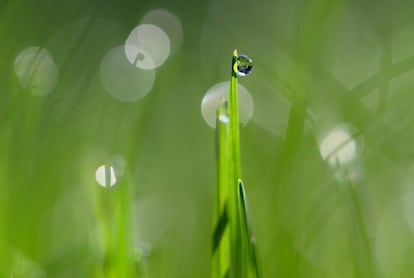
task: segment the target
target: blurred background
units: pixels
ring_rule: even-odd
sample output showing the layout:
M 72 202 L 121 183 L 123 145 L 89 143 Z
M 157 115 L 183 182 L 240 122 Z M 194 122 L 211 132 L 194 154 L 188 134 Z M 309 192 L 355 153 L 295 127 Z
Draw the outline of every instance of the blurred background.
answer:
M 414 4 L 408 1 L 281 0 L 137 1 L 1 0 L 0 8 L 0 277 L 209 277 L 212 228 L 216 176 L 214 114 L 217 96 L 227 92 L 233 48 L 254 60 L 253 74 L 240 78 L 241 142 L 242 171 L 258 246 L 263 277 L 413 277 L 414 273 L 414 116 L 412 112 L 414 79 Z

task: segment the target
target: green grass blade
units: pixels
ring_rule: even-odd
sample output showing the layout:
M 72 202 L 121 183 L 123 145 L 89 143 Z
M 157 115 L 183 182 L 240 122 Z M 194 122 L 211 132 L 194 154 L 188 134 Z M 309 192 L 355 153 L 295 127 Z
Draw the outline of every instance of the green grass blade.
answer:
M 229 186 L 229 155 L 228 148 L 229 128 L 228 119 L 227 102 L 223 97 L 219 102 L 217 110 L 216 135 L 217 159 L 217 185 L 215 214 L 213 240 L 213 247 L 212 254 L 213 258 L 212 273 L 212 277 L 228 277 L 230 269 L 230 229 L 228 212 Z
M 217 189 L 216 210 L 214 223 L 213 246 L 213 254 L 212 277 L 216 278 L 229 277 L 235 278 L 252 277 L 259 277 L 255 252 L 255 248 L 250 239 L 252 235 L 247 216 L 244 188 L 241 182 L 240 150 L 239 127 L 238 100 L 237 84 L 238 56 L 237 50 L 234 50 L 232 60 L 232 70 L 228 101 L 220 98 L 217 110 L 216 138 L 217 142 Z
M 238 101 L 237 80 L 237 59 L 238 55 L 237 50 L 234 50 L 232 60 L 232 71 L 230 84 L 229 99 L 228 105 L 229 121 L 231 132 L 229 139 L 232 151 L 233 178 L 237 185 L 237 179 L 241 176 L 240 155 L 239 123 Z
M 238 201 L 239 205 L 239 211 L 241 227 L 241 231 L 243 246 L 243 256 L 245 268 L 245 272 L 249 278 L 255 278 L 260 277 L 259 272 L 259 268 L 258 261 L 256 253 L 256 239 L 252 227 L 250 220 L 246 195 L 242 180 L 239 179 L 238 183 L 239 197 Z
M 230 232 L 231 240 L 230 245 L 231 267 L 231 277 L 242 277 L 243 273 L 242 248 L 242 244 L 240 230 L 238 199 L 238 191 L 237 186 L 238 180 L 241 175 L 240 159 L 239 126 L 238 101 L 237 82 L 237 59 L 238 55 L 237 50 L 234 50 L 232 60 L 232 69 L 228 101 L 229 127 L 228 149 L 229 155 L 229 185 L 230 189 L 229 200 L 229 212 Z

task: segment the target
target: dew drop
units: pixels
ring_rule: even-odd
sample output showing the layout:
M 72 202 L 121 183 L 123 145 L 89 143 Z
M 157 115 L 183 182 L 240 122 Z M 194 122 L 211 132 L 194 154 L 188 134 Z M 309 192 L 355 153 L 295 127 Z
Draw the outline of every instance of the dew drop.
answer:
M 249 75 L 252 71 L 253 65 L 252 59 L 250 58 L 246 55 L 238 55 L 236 59 L 236 72 L 238 75 L 239 76 L 245 76 Z

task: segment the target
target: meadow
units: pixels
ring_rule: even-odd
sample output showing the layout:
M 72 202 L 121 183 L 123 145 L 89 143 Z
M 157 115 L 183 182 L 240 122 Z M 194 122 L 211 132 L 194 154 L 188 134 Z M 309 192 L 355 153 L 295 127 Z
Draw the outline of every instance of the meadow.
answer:
M 215 0 L 205 1 L 60 0 L 0 1 L 0 277 L 79 277 L 216 278 L 212 250 L 217 203 L 219 129 L 216 112 L 220 97 L 229 94 L 233 49 L 253 59 L 252 74 L 238 78 L 239 156 L 233 163 L 239 163 L 253 231 L 260 277 L 352 278 L 413 277 L 414 272 L 414 115 L 411 107 L 414 103 L 414 35 L 413 3 L 406 1 L 285 0 L 277 1 Z

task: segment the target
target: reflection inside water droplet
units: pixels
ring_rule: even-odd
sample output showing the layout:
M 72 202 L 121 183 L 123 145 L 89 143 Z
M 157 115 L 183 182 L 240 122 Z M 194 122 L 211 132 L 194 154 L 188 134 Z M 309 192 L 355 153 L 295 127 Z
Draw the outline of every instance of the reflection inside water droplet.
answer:
M 252 71 L 253 65 L 252 59 L 250 58 L 246 55 L 238 55 L 236 59 L 236 73 L 240 76 L 245 76 L 249 75 Z

